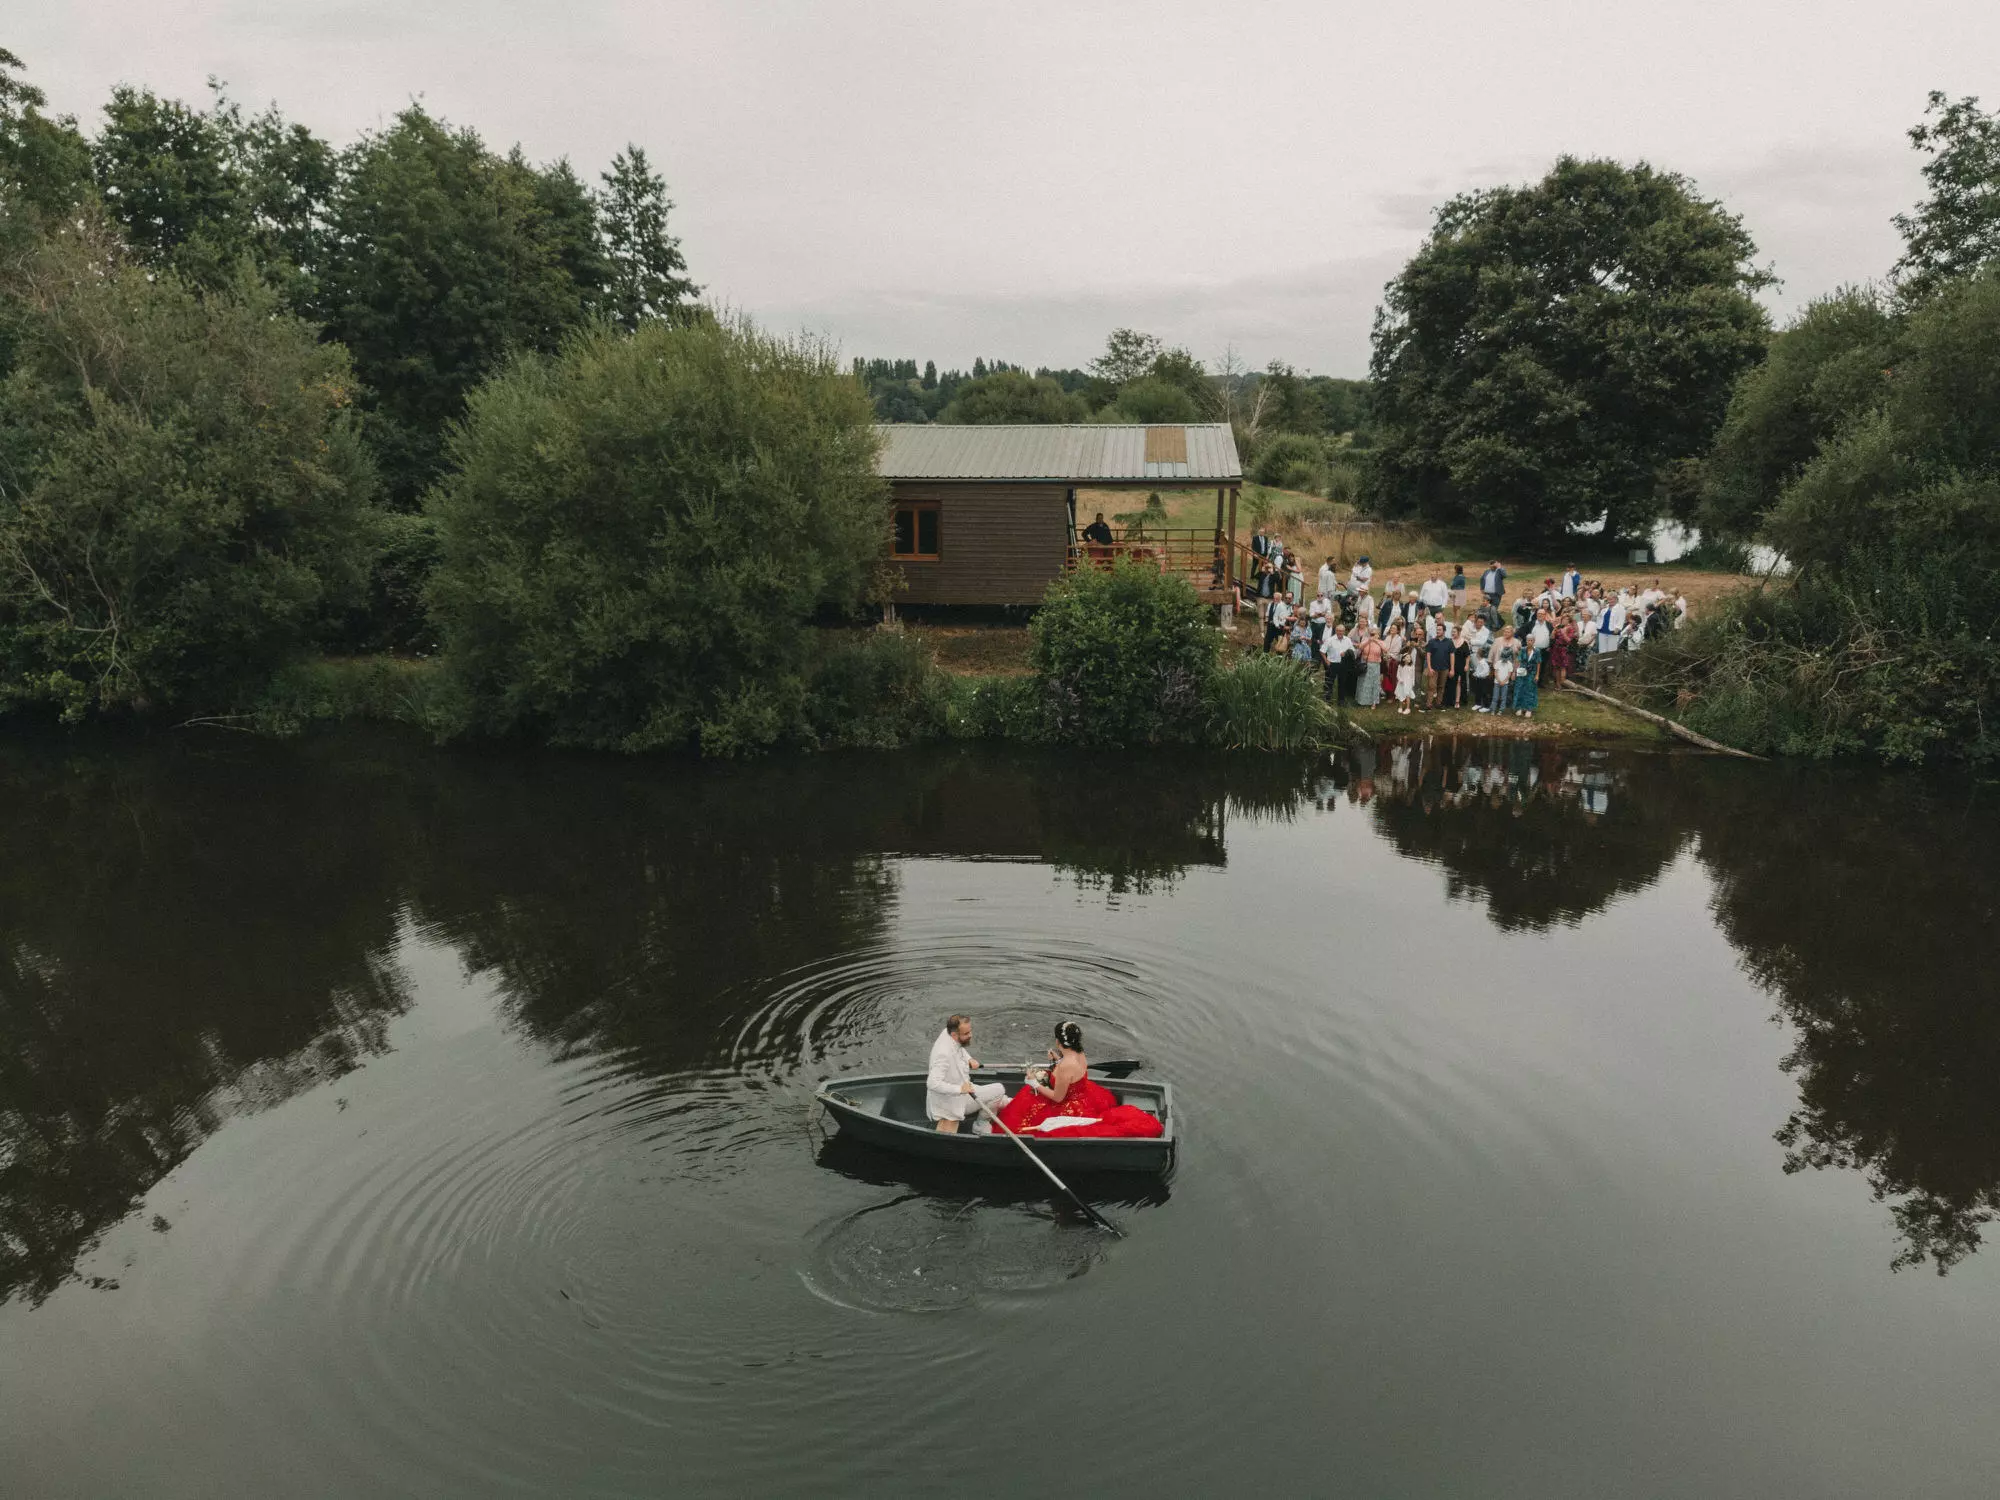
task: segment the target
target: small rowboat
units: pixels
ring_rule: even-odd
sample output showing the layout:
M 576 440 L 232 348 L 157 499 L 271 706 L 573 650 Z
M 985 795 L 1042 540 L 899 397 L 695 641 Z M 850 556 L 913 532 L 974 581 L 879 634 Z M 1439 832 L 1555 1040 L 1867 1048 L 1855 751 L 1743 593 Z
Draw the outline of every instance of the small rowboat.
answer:
M 955 1133 L 939 1132 L 926 1113 L 925 1072 L 850 1075 L 820 1082 L 814 1095 L 847 1135 L 892 1150 L 968 1165 L 1029 1169 L 1018 1146 L 998 1132 L 976 1135 L 969 1120 Z M 1140 1079 L 1114 1079 L 1092 1075 L 1120 1101 L 1158 1116 L 1164 1128 L 1161 1136 L 1066 1139 L 1059 1133 L 1024 1132 L 1019 1138 L 1060 1174 L 1110 1171 L 1166 1174 L 1175 1162 L 1176 1131 L 1171 1084 Z M 1024 1069 L 987 1066 L 974 1075 L 982 1082 L 1000 1083 L 1012 1094 L 1022 1085 Z

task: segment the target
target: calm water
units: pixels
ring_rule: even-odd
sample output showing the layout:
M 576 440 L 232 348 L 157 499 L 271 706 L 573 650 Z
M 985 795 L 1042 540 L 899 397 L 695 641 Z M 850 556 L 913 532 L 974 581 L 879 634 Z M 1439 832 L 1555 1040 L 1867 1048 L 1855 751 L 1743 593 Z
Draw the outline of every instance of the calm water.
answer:
M 982 753 L 817 759 L 738 769 L 561 758 L 460 757 L 364 739 L 276 747 L 228 742 L 0 747 L 0 1485 L 7 1495 L 397 1495 L 937 1492 L 963 1454 L 975 1493 L 1482 1495 L 1990 1495 L 2000 1490 L 2000 1247 L 1980 1248 L 2000 1180 L 2000 888 L 1992 791 L 1705 760 L 1444 741 L 1349 760 L 1064 760 Z M 1097 1056 L 1139 1055 L 1179 1087 L 1187 1143 L 1169 1184 L 1099 1188 L 1129 1237 L 1115 1243 L 1011 1176 L 952 1179 L 826 1136 L 808 1094 L 825 1073 L 920 1064 L 944 1013 L 974 1012 L 985 1058 L 1032 1056 L 1057 1015 L 1079 1017 Z

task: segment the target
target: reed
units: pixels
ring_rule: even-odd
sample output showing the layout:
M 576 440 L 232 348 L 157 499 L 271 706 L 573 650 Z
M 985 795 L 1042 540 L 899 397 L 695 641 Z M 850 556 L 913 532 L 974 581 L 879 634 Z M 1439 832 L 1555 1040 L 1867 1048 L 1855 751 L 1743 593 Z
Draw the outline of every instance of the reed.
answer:
M 1340 738 L 1338 717 L 1322 699 L 1318 676 L 1309 668 L 1284 657 L 1251 654 L 1214 673 L 1207 691 L 1210 739 L 1223 748 L 1291 751 L 1314 748 L 1336 742 Z

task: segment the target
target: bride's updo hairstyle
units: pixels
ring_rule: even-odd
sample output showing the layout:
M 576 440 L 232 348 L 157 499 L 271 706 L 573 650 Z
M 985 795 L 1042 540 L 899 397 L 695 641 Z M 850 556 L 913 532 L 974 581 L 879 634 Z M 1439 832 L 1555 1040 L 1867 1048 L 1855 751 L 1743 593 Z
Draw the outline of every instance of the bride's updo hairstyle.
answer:
M 1059 1046 L 1080 1053 L 1083 1049 L 1083 1038 L 1080 1026 L 1076 1022 L 1067 1020 L 1057 1023 L 1054 1029 L 1054 1034 Z

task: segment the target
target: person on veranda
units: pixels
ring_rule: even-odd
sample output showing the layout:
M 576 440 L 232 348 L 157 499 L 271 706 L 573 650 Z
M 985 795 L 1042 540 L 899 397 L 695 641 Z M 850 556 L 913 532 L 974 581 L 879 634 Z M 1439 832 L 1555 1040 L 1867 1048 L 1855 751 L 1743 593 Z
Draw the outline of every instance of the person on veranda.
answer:
M 998 1084 L 973 1084 L 970 1073 L 982 1066 L 967 1051 L 973 1033 L 970 1017 L 953 1013 L 931 1049 L 926 1080 L 926 1110 L 940 1132 L 956 1133 L 962 1120 L 975 1119 L 974 1133 L 991 1133 L 991 1126 L 982 1113 L 980 1104 L 996 1112 L 1009 1102 L 1004 1088 Z
M 1114 540 L 1112 532 L 1106 521 L 1104 513 L 1098 511 L 1093 522 L 1083 530 L 1083 539 L 1087 542 L 1095 545 L 1106 546 L 1113 546 Z

